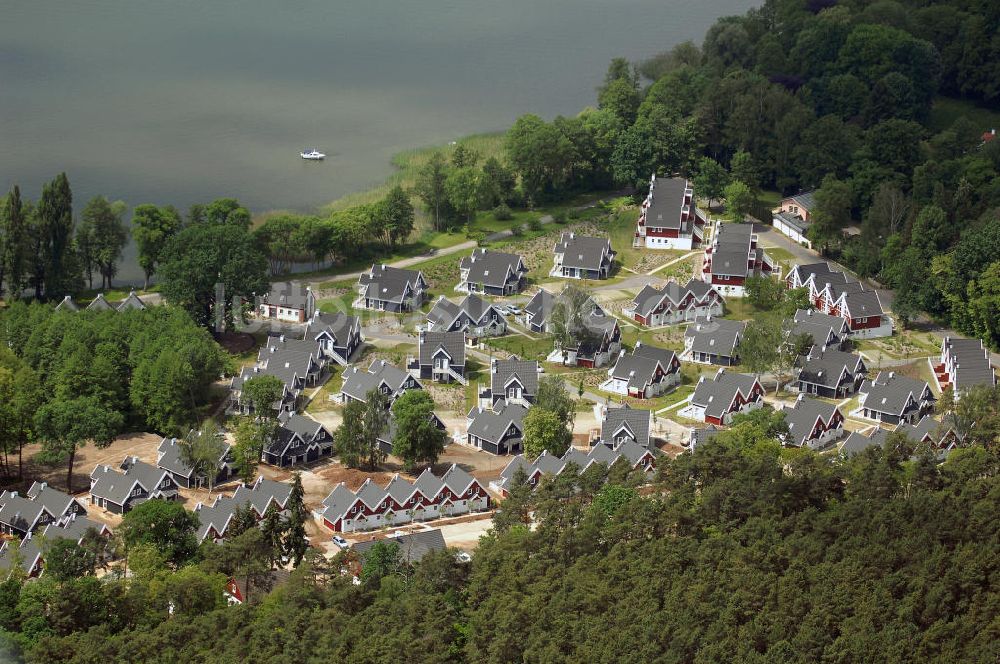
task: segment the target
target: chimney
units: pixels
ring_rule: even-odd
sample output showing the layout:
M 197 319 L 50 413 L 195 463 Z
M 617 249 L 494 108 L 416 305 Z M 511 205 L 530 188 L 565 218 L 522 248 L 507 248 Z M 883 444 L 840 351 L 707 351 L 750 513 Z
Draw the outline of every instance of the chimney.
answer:
M 47 482 L 40 482 L 39 485 L 39 490 L 41 491 L 47 488 Z

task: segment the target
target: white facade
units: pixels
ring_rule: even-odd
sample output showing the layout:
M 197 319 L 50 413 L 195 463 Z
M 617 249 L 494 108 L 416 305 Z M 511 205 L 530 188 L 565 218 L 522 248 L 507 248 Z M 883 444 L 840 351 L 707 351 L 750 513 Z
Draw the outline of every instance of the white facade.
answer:
M 781 217 L 775 214 L 772 219 L 774 228 L 787 237 L 800 244 L 812 249 L 811 241 L 797 228 L 787 222 Z

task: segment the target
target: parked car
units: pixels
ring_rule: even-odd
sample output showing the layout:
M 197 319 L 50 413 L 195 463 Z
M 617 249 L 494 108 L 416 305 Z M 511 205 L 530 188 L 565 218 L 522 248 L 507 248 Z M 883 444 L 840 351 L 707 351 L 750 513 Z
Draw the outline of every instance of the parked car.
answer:
M 508 305 L 507 311 L 510 315 L 519 316 L 522 312 L 520 307 L 516 305 Z
M 468 552 L 464 551 L 459 551 L 455 556 L 457 561 L 463 563 L 467 563 L 471 562 L 472 558 Z
M 349 547 L 349 543 L 341 536 L 335 534 L 332 539 L 333 543 L 340 549 L 345 549 Z

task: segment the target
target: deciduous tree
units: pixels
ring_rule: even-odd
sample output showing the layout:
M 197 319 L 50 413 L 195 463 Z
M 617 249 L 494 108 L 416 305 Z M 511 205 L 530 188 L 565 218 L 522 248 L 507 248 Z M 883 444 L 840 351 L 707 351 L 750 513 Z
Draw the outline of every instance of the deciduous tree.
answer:
M 395 422 L 395 435 L 392 442 L 393 454 L 403 460 L 405 466 L 410 469 L 420 463 L 435 464 L 448 441 L 447 432 L 437 426 L 434 419 L 434 401 L 425 390 L 409 390 L 397 399 L 391 408 Z

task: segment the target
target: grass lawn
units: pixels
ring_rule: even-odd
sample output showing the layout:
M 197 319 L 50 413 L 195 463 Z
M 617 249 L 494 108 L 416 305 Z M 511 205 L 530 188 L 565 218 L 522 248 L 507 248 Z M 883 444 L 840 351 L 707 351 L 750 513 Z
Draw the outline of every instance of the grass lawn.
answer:
M 328 398 L 332 395 L 338 394 L 342 385 L 342 374 L 338 371 L 327 383 L 322 386 L 310 402 L 306 408 L 306 413 L 325 412 L 336 410 L 340 406 Z
M 725 299 L 723 318 L 735 320 L 750 320 L 756 318 L 762 311 L 750 303 L 747 298 L 731 297 Z
M 940 351 L 940 341 L 930 333 L 920 333 L 907 330 L 898 330 L 890 337 L 860 340 L 855 342 L 857 350 L 863 351 L 872 356 L 885 356 L 893 360 L 906 359 L 938 355 Z
M 531 339 L 519 334 L 510 334 L 505 336 L 485 339 L 484 343 L 492 348 L 505 351 L 526 360 L 544 360 L 554 347 L 551 337 L 543 337 Z
M 785 249 L 776 247 L 769 247 L 764 250 L 773 260 L 781 264 L 785 267 L 790 267 L 790 265 L 796 262 L 795 256 L 789 251 Z
M 1000 112 L 978 106 L 974 102 L 943 97 L 937 97 L 933 102 L 928 123 L 930 128 L 935 132 L 939 132 L 949 128 L 958 118 L 964 116 L 975 124 L 978 129 L 984 132 L 994 128 L 1000 129 Z

